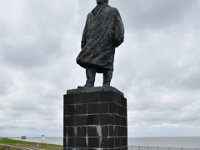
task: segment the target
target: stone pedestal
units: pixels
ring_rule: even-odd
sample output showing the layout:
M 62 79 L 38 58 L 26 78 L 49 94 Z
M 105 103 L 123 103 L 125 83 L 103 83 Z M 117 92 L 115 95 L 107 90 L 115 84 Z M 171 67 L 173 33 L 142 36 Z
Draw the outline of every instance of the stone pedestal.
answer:
M 64 97 L 64 150 L 127 150 L 127 103 L 126 98 L 124 98 L 123 94 L 114 88 L 110 87 L 109 88 L 95 87 L 97 88 L 92 88 L 85 90 L 69 90 L 67 94 Z

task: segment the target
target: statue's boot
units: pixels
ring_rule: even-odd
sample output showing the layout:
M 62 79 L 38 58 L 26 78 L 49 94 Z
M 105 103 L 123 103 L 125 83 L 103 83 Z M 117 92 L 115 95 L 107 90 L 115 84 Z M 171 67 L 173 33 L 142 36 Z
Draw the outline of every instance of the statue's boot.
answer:
M 109 71 L 105 71 L 103 74 L 103 86 L 108 86 L 106 87 L 110 86 L 111 80 L 113 75 L 113 71 L 107 70 Z
M 86 84 L 83 86 L 78 86 L 78 88 L 87 88 L 94 87 L 95 78 L 96 74 L 96 72 L 95 68 L 90 68 L 86 69 L 86 79 L 87 77 Z

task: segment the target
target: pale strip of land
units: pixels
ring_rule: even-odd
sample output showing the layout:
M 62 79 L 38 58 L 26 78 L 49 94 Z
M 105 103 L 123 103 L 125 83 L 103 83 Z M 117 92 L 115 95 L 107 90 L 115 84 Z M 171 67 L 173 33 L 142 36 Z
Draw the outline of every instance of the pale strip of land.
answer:
M 41 150 L 39 149 L 32 149 L 18 146 L 15 146 L 7 144 L 0 144 L 0 147 L 8 147 L 14 149 L 27 150 Z

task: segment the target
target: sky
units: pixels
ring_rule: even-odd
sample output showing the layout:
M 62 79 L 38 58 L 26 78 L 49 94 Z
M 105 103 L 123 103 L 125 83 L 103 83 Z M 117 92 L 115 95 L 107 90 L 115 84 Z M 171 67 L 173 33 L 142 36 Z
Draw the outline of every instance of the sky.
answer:
M 129 137 L 187 136 L 200 136 L 200 58 L 200 0 L 110 0 L 110 5 L 114 7 L 118 8 L 123 20 L 125 28 L 125 41 L 120 47 L 116 49 L 114 73 L 113 79 L 111 85 L 123 92 L 128 102 L 128 125 Z M 73 89 L 85 83 L 85 70 L 76 64 L 76 58 L 81 49 L 80 44 L 83 28 L 85 24 L 87 14 L 96 6 L 96 0 L 0 0 L 0 137 L 5 136 L 39 136 L 43 135 L 50 136 L 63 136 L 63 96 L 68 89 Z M 98 73 L 95 85 L 100 87 L 102 83 L 102 75 Z

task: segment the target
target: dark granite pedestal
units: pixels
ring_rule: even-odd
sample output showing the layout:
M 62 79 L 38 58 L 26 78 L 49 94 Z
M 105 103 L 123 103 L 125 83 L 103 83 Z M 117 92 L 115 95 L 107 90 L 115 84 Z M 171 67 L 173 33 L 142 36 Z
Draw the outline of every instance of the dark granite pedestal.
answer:
M 65 96 L 64 94 L 64 150 L 127 150 L 127 102 L 122 93 L 116 89 L 111 87 L 104 88 L 102 87 L 95 87 L 97 88 L 83 89 L 69 90 Z

